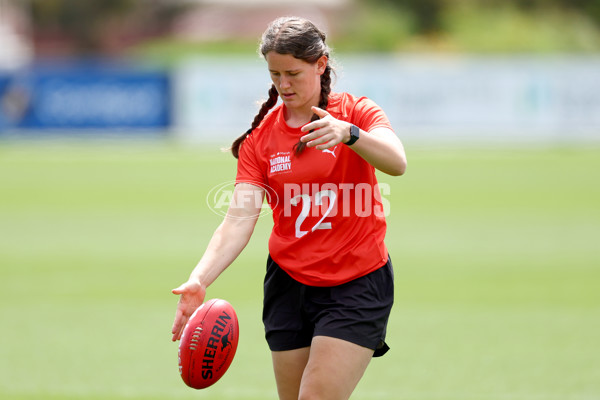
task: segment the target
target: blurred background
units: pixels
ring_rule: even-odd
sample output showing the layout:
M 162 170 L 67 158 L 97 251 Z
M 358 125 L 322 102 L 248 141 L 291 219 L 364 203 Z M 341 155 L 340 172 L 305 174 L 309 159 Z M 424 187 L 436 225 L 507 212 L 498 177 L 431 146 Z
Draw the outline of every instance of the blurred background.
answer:
M 169 339 L 177 299 L 169 291 L 187 279 L 222 217 L 212 213 L 206 199 L 211 189 L 234 179 L 237 163 L 224 149 L 248 127 L 270 85 L 265 62 L 257 55 L 258 39 L 270 21 L 283 14 L 308 17 L 327 32 L 338 72 L 334 90 L 368 96 L 383 107 L 407 150 L 409 165 L 406 175 L 398 179 L 379 174 L 377 179 L 390 185 L 387 242 L 395 266 L 396 302 L 387 331 L 392 352 L 372 362 L 352 399 L 453 400 L 600 400 L 600 83 L 600 0 L 0 0 L 0 399 L 276 399 L 276 391 L 261 321 L 262 283 L 271 218 L 260 218 L 249 246 L 209 290 L 207 298 L 225 298 L 233 304 L 240 318 L 241 334 L 237 356 L 223 380 L 200 393 L 185 387 L 178 374 L 176 345 Z
M 388 113 L 397 130 L 409 141 L 501 140 L 540 141 L 597 141 L 600 128 L 600 2 L 593 0 L 485 0 L 370 1 L 366 0 L 285 1 L 135 0 L 80 1 L 74 0 L 1 0 L 0 5 L 0 130 L 16 136 L 44 135 L 52 130 L 82 135 L 86 129 L 109 131 L 121 130 L 120 135 L 134 135 L 142 131 L 190 140 L 213 140 L 227 142 L 252 119 L 256 107 L 247 106 L 265 96 L 269 83 L 263 63 L 256 54 L 257 42 L 266 25 L 278 15 L 300 15 L 310 18 L 327 31 L 339 65 L 337 90 L 345 90 L 374 98 Z

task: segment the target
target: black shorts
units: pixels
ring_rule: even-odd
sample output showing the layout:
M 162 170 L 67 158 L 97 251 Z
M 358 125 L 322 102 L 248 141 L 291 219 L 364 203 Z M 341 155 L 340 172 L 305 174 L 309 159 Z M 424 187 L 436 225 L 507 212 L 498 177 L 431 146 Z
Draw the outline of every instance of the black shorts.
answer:
M 394 293 L 393 270 L 391 260 L 375 271 L 342 285 L 330 287 L 315 287 L 302 284 L 292 278 L 272 260 L 269 255 L 264 285 L 264 300 L 263 317 L 266 339 L 272 351 L 282 351 L 310 347 L 313 336 L 328 336 L 348 341 L 375 351 L 374 358 L 385 354 L 389 348 L 385 342 L 386 328 L 393 302 Z

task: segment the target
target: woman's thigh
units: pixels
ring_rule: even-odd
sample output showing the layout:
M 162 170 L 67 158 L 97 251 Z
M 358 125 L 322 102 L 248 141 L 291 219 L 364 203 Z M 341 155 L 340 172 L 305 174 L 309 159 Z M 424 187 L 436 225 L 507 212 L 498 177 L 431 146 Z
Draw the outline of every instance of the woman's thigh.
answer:
M 310 347 L 306 347 L 300 349 L 281 351 L 272 351 L 272 358 L 278 393 L 280 400 L 297 400 L 299 395 L 299 391 L 302 377 L 309 358 L 310 351 Z
M 344 340 L 325 336 L 315 336 L 310 349 L 310 354 L 302 377 L 298 399 L 345 400 L 349 398 L 363 375 L 375 351 Z

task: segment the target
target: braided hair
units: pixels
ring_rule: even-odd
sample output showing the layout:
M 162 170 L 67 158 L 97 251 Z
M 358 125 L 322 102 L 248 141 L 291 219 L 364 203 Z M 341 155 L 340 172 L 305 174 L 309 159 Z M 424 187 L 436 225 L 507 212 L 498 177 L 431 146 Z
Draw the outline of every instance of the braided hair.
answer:
M 328 105 L 329 94 L 331 93 L 331 74 L 333 70 L 329 62 L 330 49 L 325 43 L 326 35 L 308 20 L 297 17 L 281 17 L 271 23 L 263 35 L 259 50 L 264 58 L 270 50 L 282 54 L 289 54 L 296 58 L 311 63 L 316 63 L 322 56 L 326 56 L 328 60 L 325 70 L 321 77 L 321 92 L 318 107 L 325 110 Z M 279 97 L 276 87 L 272 85 L 268 93 L 270 97 L 262 104 L 249 129 L 234 141 L 231 147 L 231 152 L 235 158 L 239 158 L 239 149 L 245 139 L 252 131 L 258 127 L 264 118 L 277 102 Z M 293 150 L 297 156 L 301 154 L 307 145 L 300 141 L 294 145 Z M 317 115 L 313 114 L 311 121 L 319 119 Z
M 249 129 L 243 134 L 234 141 L 231 147 L 232 155 L 237 159 L 239 156 L 239 149 L 242 143 L 245 139 L 262 121 L 267 114 L 270 109 L 277 103 L 279 97 L 275 85 L 272 85 L 268 92 L 269 96 L 267 100 L 262 104 L 260 109 L 253 121 L 250 129 Z

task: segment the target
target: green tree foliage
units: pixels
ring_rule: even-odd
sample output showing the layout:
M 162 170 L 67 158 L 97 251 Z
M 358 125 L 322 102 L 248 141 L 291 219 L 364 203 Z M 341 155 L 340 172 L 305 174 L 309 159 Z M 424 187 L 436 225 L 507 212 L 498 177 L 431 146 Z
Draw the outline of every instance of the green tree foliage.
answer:
M 99 49 L 103 23 L 106 19 L 116 15 L 121 15 L 131 11 L 135 0 L 31 0 L 31 13 L 35 30 L 63 34 L 71 38 L 75 45 L 77 50 L 81 52 L 92 52 Z
M 167 0 L 30 0 L 29 5 L 33 23 L 34 33 L 38 35 L 51 34 L 66 37 L 72 42 L 76 53 L 94 53 L 102 51 L 103 41 L 120 33 L 114 31 L 115 25 L 122 27 L 136 27 L 136 35 L 147 36 L 153 32 L 160 33 L 161 27 L 165 27 L 184 7 L 178 1 L 173 4 Z M 110 24 L 116 20 L 120 20 L 119 24 Z
M 411 14 L 415 20 L 416 33 L 423 34 L 428 34 L 442 31 L 444 27 L 443 17 L 445 12 L 453 7 L 469 5 L 474 7 L 483 8 L 506 6 L 515 6 L 526 12 L 534 12 L 546 9 L 557 8 L 566 11 L 580 13 L 592 19 L 597 26 L 600 26 L 600 0 L 459 0 L 383 0 L 383 2 L 403 10 Z M 381 3 L 381 1 L 373 0 L 363 0 L 370 3 Z

